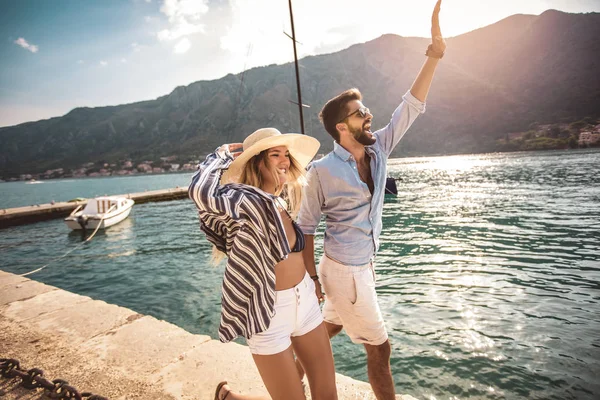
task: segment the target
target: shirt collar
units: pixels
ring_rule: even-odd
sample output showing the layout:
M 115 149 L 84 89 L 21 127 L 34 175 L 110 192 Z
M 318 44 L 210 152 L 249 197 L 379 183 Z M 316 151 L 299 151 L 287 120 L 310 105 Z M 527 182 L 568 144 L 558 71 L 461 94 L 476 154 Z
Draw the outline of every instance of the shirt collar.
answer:
M 334 150 L 333 150 L 336 155 L 344 161 L 348 161 L 351 157 L 351 154 L 336 141 L 334 141 Z
M 337 142 L 335 140 L 334 142 L 334 147 L 333 151 L 338 157 L 344 161 L 347 161 L 352 158 L 352 156 L 350 152 L 349 152 Z M 375 156 L 376 154 L 374 150 L 372 145 L 368 146 L 365 146 L 365 149 L 369 156 Z

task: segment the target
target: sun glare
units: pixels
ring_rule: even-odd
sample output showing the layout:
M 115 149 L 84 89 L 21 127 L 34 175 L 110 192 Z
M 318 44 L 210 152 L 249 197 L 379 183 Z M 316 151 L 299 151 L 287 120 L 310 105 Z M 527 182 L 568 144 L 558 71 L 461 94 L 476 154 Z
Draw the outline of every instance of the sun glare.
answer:
M 480 159 L 475 159 L 471 157 L 465 156 L 455 156 L 453 157 L 442 157 L 435 159 L 431 166 L 432 168 L 442 170 L 448 173 L 448 174 L 468 172 L 470 170 L 479 163 Z

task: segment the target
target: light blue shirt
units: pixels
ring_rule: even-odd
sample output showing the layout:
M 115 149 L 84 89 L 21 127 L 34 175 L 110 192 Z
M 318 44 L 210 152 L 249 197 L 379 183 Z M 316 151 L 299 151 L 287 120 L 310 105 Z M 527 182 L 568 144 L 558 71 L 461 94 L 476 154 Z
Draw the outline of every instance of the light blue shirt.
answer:
M 354 157 L 338 143 L 334 141 L 334 150 L 321 159 L 312 163 L 307 175 L 308 184 L 305 188 L 304 194 L 298 218 L 298 224 L 306 235 L 314 235 L 322 215 L 325 215 L 325 224 L 324 251 L 327 256 L 345 265 L 354 266 L 365 265 L 373 259 L 379 246 L 379 238 L 382 228 L 382 213 L 387 173 L 387 160 L 392 151 L 418 116 L 425 111 L 425 104 L 417 99 L 409 91 L 403 96 L 403 100 L 394 112 L 390 121 L 385 127 L 375 132 L 376 144 L 364 147 L 371 160 L 370 165 L 374 188 L 372 196 L 367 185 L 360 178 Z

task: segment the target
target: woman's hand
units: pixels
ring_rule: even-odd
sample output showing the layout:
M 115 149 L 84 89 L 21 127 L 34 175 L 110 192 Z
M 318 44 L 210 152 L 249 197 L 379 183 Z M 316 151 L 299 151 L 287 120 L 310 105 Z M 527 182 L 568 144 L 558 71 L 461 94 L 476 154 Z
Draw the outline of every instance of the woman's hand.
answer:
M 318 300 L 319 304 L 323 303 L 324 301 L 325 294 L 322 290 L 322 288 L 319 280 L 317 279 L 318 280 L 314 280 L 315 288 L 315 294 Z
M 234 159 L 238 157 L 243 151 L 244 150 L 238 151 L 233 151 L 236 150 L 242 149 L 243 145 L 242 143 L 232 143 L 230 144 L 223 144 L 218 150 L 219 152 L 223 152 L 231 154 Z

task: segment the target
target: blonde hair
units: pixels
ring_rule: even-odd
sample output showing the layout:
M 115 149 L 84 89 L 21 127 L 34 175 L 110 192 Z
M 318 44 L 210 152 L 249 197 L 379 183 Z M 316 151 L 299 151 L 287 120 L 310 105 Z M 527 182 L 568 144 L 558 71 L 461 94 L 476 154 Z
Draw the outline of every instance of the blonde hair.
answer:
M 289 156 L 290 162 L 290 166 L 287 173 L 289 179 L 281 186 L 277 184 L 274 195 L 283 197 L 287 204 L 287 210 L 295 220 L 300 208 L 302 197 L 302 188 L 306 185 L 305 170 L 301 168 L 299 163 L 290 152 Z M 266 149 L 251 158 L 246 163 L 239 179 L 239 183 L 260 188 L 263 183 L 263 178 L 260 169 L 260 163 L 264 160 L 266 167 L 271 171 L 273 182 L 279 182 L 278 174 L 275 169 L 270 164 L 269 158 L 265 157 L 270 149 Z M 211 262 L 216 265 L 220 263 L 227 255 L 220 251 L 213 245 Z

